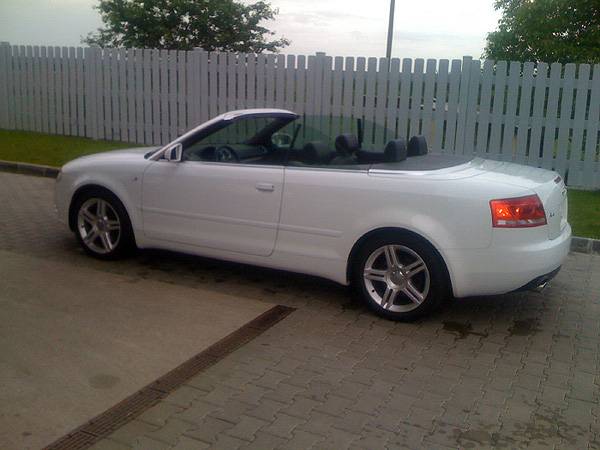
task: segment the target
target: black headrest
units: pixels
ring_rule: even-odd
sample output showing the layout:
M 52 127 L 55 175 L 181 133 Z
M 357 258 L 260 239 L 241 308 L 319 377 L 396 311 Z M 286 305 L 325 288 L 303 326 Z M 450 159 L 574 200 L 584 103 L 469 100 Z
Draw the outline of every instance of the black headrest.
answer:
M 397 162 L 405 160 L 407 157 L 407 150 L 406 143 L 405 139 L 401 138 L 395 140 L 389 141 L 384 150 L 384 162 Z
M 335 156 L 335 152 L 334 152 L 325 144 L 318 141 L 306 143 L 303 149 L 303 162 L 310 164 L 327 164 Z
M 426 155 L 428 151 L 426 139 L 424 136 L 414 136 L 409 140 L 408 147 L 408 153 L 407 153 L 409 157 L 416 156 Z
M 360 149 L 360 144 L 358 139 L 356 135 L 350 134 L 342 134 L 337 136 L 335 140 L 335 147 L 338 153 L 343 154 L 352 154 L 356 152 Z

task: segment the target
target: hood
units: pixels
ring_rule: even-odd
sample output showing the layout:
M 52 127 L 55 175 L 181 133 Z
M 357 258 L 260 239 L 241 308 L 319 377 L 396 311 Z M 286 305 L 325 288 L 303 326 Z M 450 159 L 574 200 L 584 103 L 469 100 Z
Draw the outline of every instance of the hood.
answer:
M 155 151 L 162 147 L 136 147 L 138 148 L 122 149 L 104 152 L 83 156 L 69 162 L 63 166 L 62 170 L 77 166 L 86 166 L 100 164 L 116 164 L 137 161 L 144 158 L 145 154 Z

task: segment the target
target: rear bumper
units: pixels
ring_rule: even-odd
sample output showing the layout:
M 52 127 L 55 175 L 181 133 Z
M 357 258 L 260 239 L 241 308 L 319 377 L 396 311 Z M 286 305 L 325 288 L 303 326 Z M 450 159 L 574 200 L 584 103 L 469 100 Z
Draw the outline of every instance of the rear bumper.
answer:
M 502 236 L 486 249 L 470 250 L 454 250 L 445 252 L 451 274 L 454 296 L 459 297 L 502 294 L 521 289 L 538 279 L 556 273 L 565 260 L 570 250 L 571 229 L 568 223 L 558 237 L 552 240 L 546 239 L 537 242 L 533 240 L 510 243 Z
M 543 289 L 546 285 L 548 283 L 557 275 L 561 268 L 562 267 L 558 267 L 558 268 L 544 275 L 537 277 L 528 283 L 512 292 L 518 292 L 534 290 L 539 290 Z

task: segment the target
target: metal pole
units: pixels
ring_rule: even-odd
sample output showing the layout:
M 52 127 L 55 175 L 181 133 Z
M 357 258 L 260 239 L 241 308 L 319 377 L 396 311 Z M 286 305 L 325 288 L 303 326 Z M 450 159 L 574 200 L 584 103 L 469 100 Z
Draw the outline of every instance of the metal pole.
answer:
M 388 27 L 387 43 L 386 54 L 386 58 L 389 60 L 391 58 L 391 54 L 393 37 L 393 26 L 394 18 L 395 0 L 390 0 L 390 7 Z

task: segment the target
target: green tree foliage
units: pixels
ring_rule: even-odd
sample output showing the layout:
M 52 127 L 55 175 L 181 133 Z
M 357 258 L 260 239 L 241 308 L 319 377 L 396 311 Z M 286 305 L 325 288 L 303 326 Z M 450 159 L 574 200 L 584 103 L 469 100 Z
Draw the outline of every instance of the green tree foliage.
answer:
M 127 47 L 189 50 L 195 47 L 200 47 L 208 51 L 218 50 L 223 51 L 259 53 L 265 51 L 275 52 L 290 44 L 286 38 L 268 40 L 274 33 L 260 24 L 273 19 L 279 12 L 264 1 L 259 1 L 253 4 L 247 5 L 235 0 L 100 0 L 96 7 L 100 12 L 104 27 L 82 39 L 84 43 L 106 47 Z
M 484 56 L 491 59 L 501 60 L 558 62 L 565 63 L 600 63 L 600 0 L 496 0 L 495 9 L 503 11 L 497 30 L 488 34 Z

